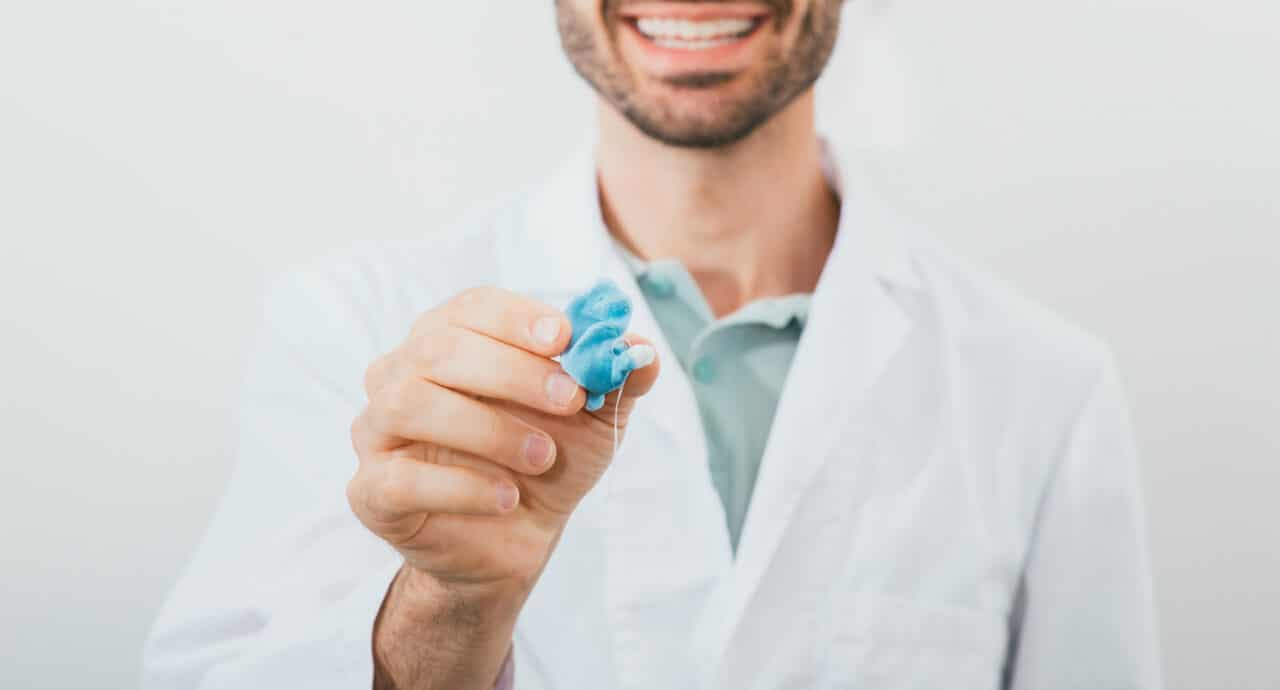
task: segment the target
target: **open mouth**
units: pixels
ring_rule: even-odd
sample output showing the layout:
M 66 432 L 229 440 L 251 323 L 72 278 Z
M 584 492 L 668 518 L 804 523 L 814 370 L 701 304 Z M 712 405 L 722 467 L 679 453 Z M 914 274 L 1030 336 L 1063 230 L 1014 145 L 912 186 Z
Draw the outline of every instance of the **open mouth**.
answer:
M 745 17 L 717 17 L 701 19 L 654 16 L 627 17 L 627 21 L 644 39 L 661 48 L 688 51 L 703 51 L 740 42 L 748 38 L 764 24 L 765 16 Z
M 619 46 L 623 57 L 633 69 L 671 85 L 677 80 L 681 88 L 721 86 L 759 62 L 764 55 L 767 26 L 773 16 L 770 6 L 758 1 L 724 2 L 667 2 L 633 2 L 623 5 L 616 20 L 626 28 L 620 26 Z M 715 81 L 705 81 L 711 74 L 716 76 Z

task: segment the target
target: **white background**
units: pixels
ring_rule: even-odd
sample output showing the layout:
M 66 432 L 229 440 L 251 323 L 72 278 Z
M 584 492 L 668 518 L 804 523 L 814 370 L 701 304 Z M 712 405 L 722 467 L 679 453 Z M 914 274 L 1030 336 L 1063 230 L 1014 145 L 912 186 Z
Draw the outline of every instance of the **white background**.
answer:
M 229 473 L 229 409 L 258 290 L 268 275 L 298 260 L 364 238 L 400 238 L 432 232 L 471 203 L 541 173 L 590 121 L 590 96 L 560 57 L 549 0 L 442 2 L 17 0 L 0 3 L 0 435 L 0 688 L 123 688 L 135 685 L 138 647 L 167 587 L 175 580 Z M 1280 11 L 1270 0 L 1126 0 L 1055 2 L 897 0 L 879 25 L 896 33 L 900 81 L 885 75 L 894 61 L 882 44 L 861 62 L 855 46 L 885 33 L 848 31 L 824 88 L 823 122 L 867 148 L 863 157 L 887 195 L 950 244 L 1107 339 L 1120 354 L 1142 446 L 1169 688 L 1275 688 L 1280 675 L 1275 645 L 1280 636 L 1280 230 L 1280 99 L 1274 69 L 1280 62 Z

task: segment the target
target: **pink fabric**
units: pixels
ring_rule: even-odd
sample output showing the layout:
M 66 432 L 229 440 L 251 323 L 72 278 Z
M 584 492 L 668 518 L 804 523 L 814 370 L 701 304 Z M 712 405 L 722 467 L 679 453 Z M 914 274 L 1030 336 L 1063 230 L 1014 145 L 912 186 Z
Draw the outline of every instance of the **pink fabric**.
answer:
M 513 690 L 514 684 L 514 667 L 513 650 L 509 649 L 508 653 L 504 661 L 494 686 L 494 690 Z

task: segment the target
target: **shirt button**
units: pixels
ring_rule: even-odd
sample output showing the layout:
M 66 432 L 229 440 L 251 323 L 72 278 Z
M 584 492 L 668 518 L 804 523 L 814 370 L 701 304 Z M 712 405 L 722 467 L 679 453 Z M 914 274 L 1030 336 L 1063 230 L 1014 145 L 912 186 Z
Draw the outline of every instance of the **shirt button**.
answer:
M 675 291 L 673 282 L 667 277 L 655 275 L 650 275 L 645 278 L 651 293 L 656 297 L 665 299 L 673 296 Z
M 715 379 L 716 373 L 713 361 L 708 357 L 703 357 L 696 362 L 693 368 L 694 379 L 703 384 L 711 384 Z

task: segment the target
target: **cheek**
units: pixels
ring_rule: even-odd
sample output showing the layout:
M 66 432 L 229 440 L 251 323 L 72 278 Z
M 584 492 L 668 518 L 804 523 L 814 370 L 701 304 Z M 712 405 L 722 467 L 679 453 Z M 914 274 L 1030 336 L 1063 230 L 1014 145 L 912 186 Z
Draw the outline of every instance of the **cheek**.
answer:
M 829 31 L 829 25 L 844 3 L 840 0 L 797 0 L 793 6 L 793 12 L 783 30 L 780 42 L 782 53 L 787 56 L 808 41 L 817 41 L 823 33 Z
M 789 9 L 789 13 L 786 17 L 784 23 L 780 25 L 775 24 L 772 28 L 774 32 L 774 43 L 785 52 L 790 50 L 797 42 L 803 30 L 807 15 L 810 11 L 811 5 L 810 0 L 794 0 Z
M 603 0 L 556 0 L 556 10 L 562 19 L 567 18 L 571 20 L 572 24 L 582 30 L 587 30 L 594 34 L 600 32 L 603 27 Z
M 610 15 L 616 13 L 618 3 L 614 0 L 573 0 L 576 12 L 583 22 L 598 30 L 603 29 Z
M 619 24 L 610 18 L 610 13 L 616 12 L 617 0 L 569 0 L 574 15 L 579 26 L 593 36 L 599 52 L 610 53 L 616 43 Z

